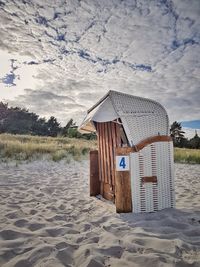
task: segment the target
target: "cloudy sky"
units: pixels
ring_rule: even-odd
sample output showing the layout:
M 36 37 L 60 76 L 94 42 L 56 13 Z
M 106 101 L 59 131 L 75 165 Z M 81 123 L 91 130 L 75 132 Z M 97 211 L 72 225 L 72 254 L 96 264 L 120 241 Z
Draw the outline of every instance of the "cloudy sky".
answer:
M 110 89 L 124 92 L 139 96 L 151 98 L 160 102 L 166 108 L 172 122 L 176 120 L 181 121 L 196 120 L 200 119 L 200 0 L 194 0 L 65 0 L 0 0 L 0 101 L 5 101 L 14 106 L 26 107 L 31 111 L 47 117 L 54 115 L 64 124 L 72 117 L 79 123 L 83 118 L 87 109 L 91 106 Z

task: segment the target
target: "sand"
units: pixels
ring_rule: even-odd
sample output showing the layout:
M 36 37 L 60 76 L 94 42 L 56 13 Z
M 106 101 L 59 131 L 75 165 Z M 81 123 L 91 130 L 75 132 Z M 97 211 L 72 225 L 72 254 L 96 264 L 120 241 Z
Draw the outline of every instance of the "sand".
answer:
M 114 205 L 88 196 L 88 185 L 89 169 L 88 161 L 66 163 L 64 162 L 56 163 L 44 161 L 13 166 L 0 164 L 0 267 L 60 267 L 64 266 L 91 267 L 100 267 L 104 266 L 121 267 L 132 266 L 165 267 L 178 266 L 176 267 L 200 266 L 200 165 L 192 165 L 176 164 L 176 209 L 167 209 L 156 213 L 144 214 L 116 214 Z

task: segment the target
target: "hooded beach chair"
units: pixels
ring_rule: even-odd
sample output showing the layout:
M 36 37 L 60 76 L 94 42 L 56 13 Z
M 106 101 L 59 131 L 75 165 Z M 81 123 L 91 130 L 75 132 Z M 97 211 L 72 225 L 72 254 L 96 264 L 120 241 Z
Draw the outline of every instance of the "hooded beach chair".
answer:
M 90 196 L 102 195 L 102 197 L 115 203 L 117 212 L 151 212 L 175 206 L 174 183 L 173 156 L 173 143 L 169 134 L 169 123 L 168 116 L 163 106 L 155 101 L 146 98 L 138 97 L 114 91 L 109 91 L 105 96 L 96 103 L 93 107 L 89 109 L 87 115 L 78 129 L 83 133 L 96 132 L 97 136 L 98 150 L 90 152 Z

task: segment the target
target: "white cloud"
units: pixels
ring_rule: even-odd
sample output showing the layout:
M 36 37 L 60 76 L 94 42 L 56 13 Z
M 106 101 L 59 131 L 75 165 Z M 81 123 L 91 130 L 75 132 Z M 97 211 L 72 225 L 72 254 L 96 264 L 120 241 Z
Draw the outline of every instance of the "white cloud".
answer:
M 0 83 L 0 99 L 7 99 L 14 104 L 24 106 L 44 116 L 51 116 L 50 101 L 55 105 L 54 114 L 61 121 L 66 122 L 71 116 L 80 121 L 85 111 L 110 89 L 117 90 L 157 100 L 165 106 L 170 116 L 170 121 L 181 120 L 199 119 L 199 106 L 200 98 L 199 79 L 200 57 L 200 37 L 199 33 L 200 23 L 199 15 L 200 11 L 200 4 L 199 0 L 136 1 L 92 0 L 78 1 L 48 0 L 44 3 L 40 1 L 25 1 L 3 0 L 1 5 L 0 16 L 0 49 L 5 52 L 0 52 L 0 78 L 5 77 L 12 70 L 14 74 L 13 81 L 17 86 L 5 87 L 5 83 Z M 10 59 L 15 59 L 17 68 L 14 72 L 10 67 Z M 73 99 L 71 103 L 68 98 Z
M 187 127 L 184 128 L 183 126 L 182 130 L 185 132 L 184 136 L 189 139 L 193 138 L 197 132 L 198 136 L 200 136 L 200 129 L 195 129 L 197 130 L 190 128 L 185 128 Z

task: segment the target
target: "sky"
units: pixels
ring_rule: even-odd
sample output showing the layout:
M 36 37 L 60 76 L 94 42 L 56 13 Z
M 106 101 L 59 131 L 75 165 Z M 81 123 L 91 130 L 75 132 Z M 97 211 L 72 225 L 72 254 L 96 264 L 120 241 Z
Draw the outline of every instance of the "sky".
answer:
M 159 102 L 166 108 L 171 122 L 176 121 L 200 120 L 200 0 L 64 0 L 0 0 L 0 100 L 8 103 L 12 106 L 26 107 L 31 111 L 46 117 L 55 116 L 64 126 L 71 117 L 79 124 L 91 106 L 109 90 L 115 90 L 138 96 L 150 98 Z

